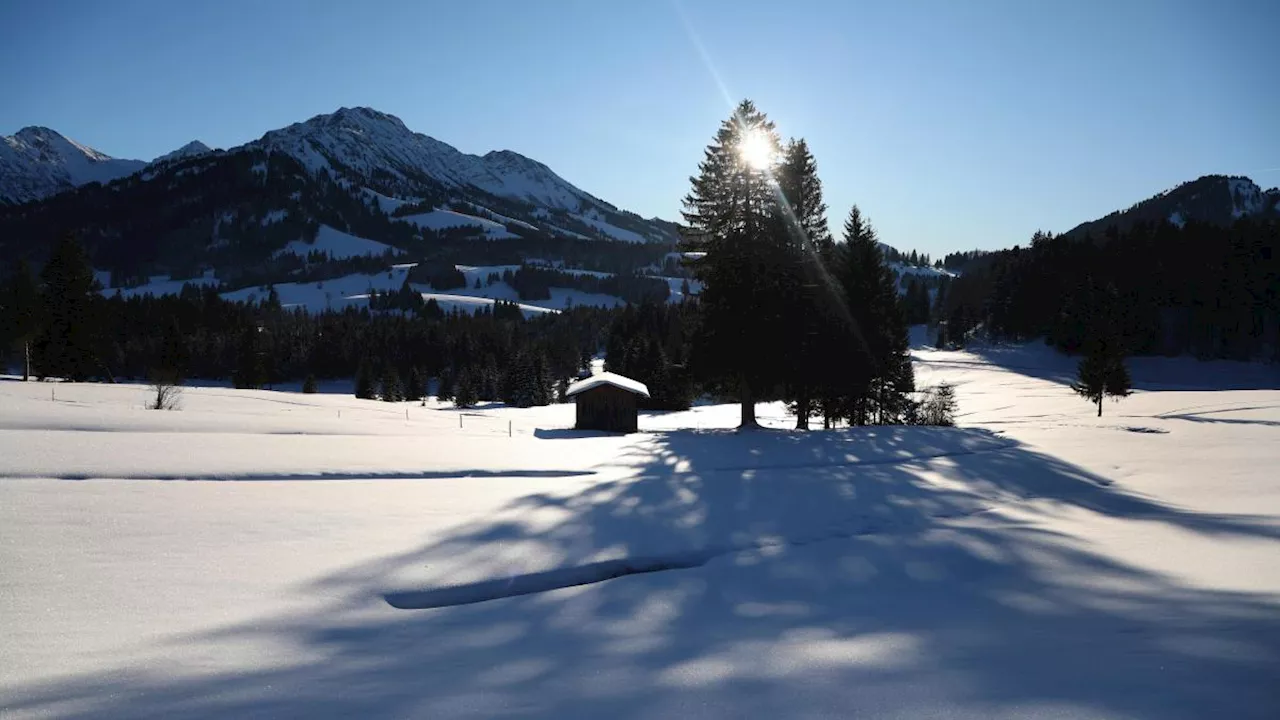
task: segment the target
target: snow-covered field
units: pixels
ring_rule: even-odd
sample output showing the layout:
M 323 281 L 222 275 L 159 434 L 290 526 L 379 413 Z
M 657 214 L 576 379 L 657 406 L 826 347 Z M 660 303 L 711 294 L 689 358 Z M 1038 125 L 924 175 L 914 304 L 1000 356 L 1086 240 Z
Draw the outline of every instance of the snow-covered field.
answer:
M 1145 359 L 1132 366 L 1139 391 L 1100 418 L 1065 385 L 1072 363 L 1035 346 L 964 352 L 917 350 L 919 383 L 956 382 L 961 427 L 735 433 L 732 405 L 641 417 L 642 432 L 627 437 L 573 432 L 573 407 L 469 409 L 360 401 L 346 395 L 188 388 L 179 412 L 144 411 L 145 387 L 0 382 L 0 717 L 522 717 L 1275 718 L 1280 715 L 1280 383 L 1274 367 Z M 790 425 L 777 405 L 761 406 L 766 426 Z

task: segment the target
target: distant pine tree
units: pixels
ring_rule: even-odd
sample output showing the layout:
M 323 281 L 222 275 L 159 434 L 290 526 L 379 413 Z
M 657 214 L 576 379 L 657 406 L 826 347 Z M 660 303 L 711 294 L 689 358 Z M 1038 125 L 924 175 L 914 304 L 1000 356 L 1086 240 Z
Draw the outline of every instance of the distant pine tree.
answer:
M 452 368 L 446 367 L 441 371 L 437 380 L 437 387 L 436 398 L 440 401 L 449 401 L 453 399 L 454 387 L 454 374 Z
M 305 394 L 314 394 L 318 392 L 318 385 L 317 380 L 314 374 L 308 374 L 303 382 L 301 390 Z
M 39 292 L 26 260 L 20 260 L 5 286 L 0 291 L 0 337 L 6 343 L 21 350 L 23 381 L 29 380 L 31 373 L 31 346 L 39 331 Z
M 1131 382 L 1124 360 L 1124 356 L 1114 344 L 1105 342 L 1093 342 L 1078 366 L 1078 379 L 1071 387 L 1075 392 L 1096 404 L 1098 417 L 1102 416 L 1102 406 L 1104 395 L 1118 399 L 1129 395 Z
M 1097 405 L 1097 416 L 1102 416 L 1102 401 L 1105 395 L 1117 399 L 1130 395 L 1131 381 L 1124 361 L 1126 354 L 1123 343 L 1121 326 L 1125 308 L 1114 286 L 1100 288 L 1091 284 L 1081 306 L 1085 333 L 1083 342 L 1085 356 L 1079 364 L 1077 381 L 1071 385 L 1074 391 Z
M 234 387 L 248 389 L 259 389 L 266 383 L 266 372 L 263 343 L 261 339 L 261 329 L 255 325 L 249 325 L 242 331 L 237 348 L 237 366 L 232 378 Z
M 393 366 L 387 366 L 384 370 L 381 380 L 379 393 L 380 399 L 386 402 L 401 402 L 404 398 L 403 387 L 402 387 L 399 374 Z
M 422 400 L 426 394 L 424 376 L 416 365 L 410 368 L 405 395 L 405 399 L 410 400 Z
M 366 399 L 376 399 L 376 389 L 372 371 L 367 360 L 361 360 L 357 368 L 354 384 L 354 393 L 357 398 Z
M 453 399 L 455 406 L 459 408 L 467 408 L 472 407 L 478 402 L 479 398 L 477 387 L 477 383 L 472 372 L 468 370 L 465 370 L 458 375 L 456 387 L 454 392 Z
M 96 293 L 97 285 L 90 262 L 74 236 L 66 235 L 54 248 L 51 256 L 41 272 L 40 312 L 41 328 L 34 347 L 41 377 L 63 377 L 78 381 L 87 380 L 100 366 L 97 349 L 100 324 L 95 313 L 99 299 Z

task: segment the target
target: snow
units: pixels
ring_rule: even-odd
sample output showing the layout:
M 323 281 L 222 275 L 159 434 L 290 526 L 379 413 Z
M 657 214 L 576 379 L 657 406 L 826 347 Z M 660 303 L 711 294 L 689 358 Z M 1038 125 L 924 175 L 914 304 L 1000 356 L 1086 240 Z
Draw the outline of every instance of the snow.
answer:
M 169 153 L 159 156 L 152 161 L 149 165 L 157 165 L 172 160 L 185 159 L 212 152 L 212 149 L 198 140 L 194 140 Z
M 108 288 L 110 273 L 95 273 L 103 289 L 101 293 L 106 296 L 113 296 L 118 292 L 125 298 L 148 295 L 159 296 L 180 294 L 184 286 L 190 284 L 198 287 L 205 286 L 216 286 L 221 282 L 217 279 L 215 271 L 207 270 L 200 277 L 175 279 L 168 275 L 160 275 L 150 276 L 147 283 L 133 287 L 125 288 Z
M 1175 211 L 1169 215 L 1168 220 L 1170 223 L 1180 228 L 1185 225 L 1185 219 L 1180 211 Z
M 290 153 L 313 172 L 328 168 L 326 154 L 356 172 L 371 176 L 375 168 L 407 180 L 410 170 L 424 174 L 448 186 L 463 189 L 474 187 L 499 196 L 561 209 L 576 210 L 584 203 L 601 204 L 599 200 L 570 184 L 541 163 L 510 151 L 495 151 L 482 156 L 464 154 L 448 144 L 408 129 L 399 118 L 370 108 L 345 108 L 270 132 L 249 145 L 270 150 Z
M 619 388 L 649 398 L 649 391 L 645 384 L 630 378 L 610 372 L 600 372 L 578 381 L 569 386 L 566 392 L 566 396 L 573 396 L 596 387 L 607 385 Z
M 1237 218 L 1256 213 L 1262 208 L 1262 193 L 1261 188 L 1247 178 L 1241 177 L 1232 177 L 1227 180 L 1233 204 L 1232 217 Z
M 608 236 L 616 240 L 635 243 L 644 243 L 650 241 L 645 237 L 635 232 L 611 224 L 601 219 L 598 213 L 593 210 L 586 214 L 574 214 L 573 217 L 599 230 Z
M 957 273 L 942 268 L 914 266 L 901 263 L 891 262 L 886 265 L 896 273 L 900 279 L 905 275 L 928 278 L 941 278 L 945 277 L 952 278 L 956 277 Z
M 389 215 L 410 202 L 381 194 L 367 188 L 363 188 L 362 191 L 365 196 L 376 198 L 380 210 L 384 213 Z
M 1280 378 L 1273 367 L 1152 357 L 1131 363 L 1137 391 L 1099 417 L 1066 386 L 1074 363 L 1036 344 L 944 351 L 915 347 L 919 386 L 950 380 L 957 388 L 959 428 L 872 428 L 796 434 L 779 403 L 760 404 L 763 431 L 735 433 L 736 406 L 707 404 L 679 413 L 643 412 L 638 434 L 623 436 L 572 431 L 572 405 L 525 409 L 363 401 L 350 396 L 188 387 L 180 412 L 144 411 L 145 386 L 0 382 L 0 715 L 8 717 L 610 717 L 625 720 L 662 717 L 1275 718 L 1280 640 Z
M 481 309 L 491 309 L 496 304 L 497 299 L 486 297 L 447 293 L 423 292 L 422 297 L 426 300 L 434 299 L 446 313 L 456 310 L 473 313 Z M 523 303 L 517 303 L 519 308 L 527 318 L 556 311 L 554 308 L 539 305 Z
M 502 224 L 489 219 L 457 212 L 450 210 L 438 209 L 430 212 L 405 216 L 396 219 L 425 228 L 440 230 L 449 228 L 474 226 L 483 231 L 488 239 L 507 239 L 520 237 L 509 231 Z
M 276 254 L 292 253 L 305 258 L 310 252 L 317 251 L 328 254 L 335 259 L 343 259 L 367 255 L 379 256 L 388 251 L 400 252 L 386 244 L 358 237 L 322 224 L 313 243 L 308 243 L 303 240 L 296 240 L 289 243 Z
M 340 310 L 347 305 L 362 305 L 368 302 L 368 290 L 391 291 L 399 290 L 405 281 L 410 265 L 398 265 L 380 273 L 368 274 L 357 273 L 321 281 L 273 284 L 282 305 L 288 307 L 300 307 L 313 311 L 322 311 L 328 309 Z M 260 301 L 266 299 L 270 290 L 259 287 L 248 287 L 220 294 L 225 299 L 235 301 Z
M 288 211 L 279 209 L 270 211 L 263 216 L 261 223 L 264 226 L 284 220 L 288 215 Z
M 0 200 L 23 202 L 40 199 L 74 187 L 93 182 L 105 183 L 134 173 L 146 166 L 144 161 L 113 158 L 101 152 L 70 139 L 49 128 L 39 127 L 26 127 L 11 136 L 0 136 Z
M 537 231 L 539 228 L 527 222 L 521 220 L 497 213 L 489 209 L 474 203 L 466 203 L 476 210 L 479 214 L 503 224 L 512 224 L 532 230 Z

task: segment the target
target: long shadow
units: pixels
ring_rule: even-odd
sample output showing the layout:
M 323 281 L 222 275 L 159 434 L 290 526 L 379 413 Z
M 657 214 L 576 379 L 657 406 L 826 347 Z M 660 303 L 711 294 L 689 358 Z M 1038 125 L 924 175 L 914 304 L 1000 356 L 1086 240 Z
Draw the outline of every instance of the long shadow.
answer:
M 474 478 L 559 478 L 580 477 L 594 475 L 594 471 L 582 470 L 512 469 L 508 470 L 461 469 L 440 471 L 375 471 L 272 473 L 229 473 L 202 475 L 193 473 L 128 475 L 119 473 L 108 475 L 89 473 L 76 473 L 56 475 L 53 479 L 72 481 L 115 480 L 182 481 L 237 482 L 271 482 L 294 481 L 301 482 L 375 480 L 414 480 Z M 31 473 L 20 473 L 12 474 L 0 472 L 0 478 L 18 479 L 31 477 Z
M 1275 542 L 1278 527 L 1267 519 L 1194 513 L 1121 491 L 1105 478 L 986 431 L 897 429 L 819 434 L 677 432 L 653 435 L 619 461 L 615 474 L 578 491 L 515 497 L 499 520 L 478 520 L 411 550 L 335 571 L 298 590 L 329 601 L 170 641 L 203 652 L 260 641 L 298 649 L 296 659 L 236 671 L 170 676 L 161 668 L 129 668 L 29 685 L 0 700 L 0 712 L 46 712 L 61 717 L 525 717 L 645 719 L 667 717 L 988 717 L 1275 718 L 1280 707 L 1280 598 L 1211 590 L 1119 562 L 1079 538 L 997 518 L 998 507 L 1080 509 L 1199 534 Z M 404 587 L 401 572 L 441 563 L 488 569 L 496 580 L 519 561 L 533 574 L 629 558 L 701 553 L 721 547 L 740 548 L 694 569 L 629 576 L 581 587 L 427 610 L 395 610 L 385 597 L 452 587 L 447 573 L 426 586 Z

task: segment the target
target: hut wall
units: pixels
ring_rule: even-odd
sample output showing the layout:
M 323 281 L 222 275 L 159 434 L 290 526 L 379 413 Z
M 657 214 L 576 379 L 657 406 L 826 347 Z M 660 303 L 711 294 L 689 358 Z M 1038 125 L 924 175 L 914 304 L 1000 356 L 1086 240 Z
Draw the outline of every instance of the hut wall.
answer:
M 615 432 L 635 432 L 638 428 L 638 408 L 636 395 L 610 385 L 603 385 L 578 394 L 575 398 L 576 408 L 576 428 L 584 430 L 599 430 Z

